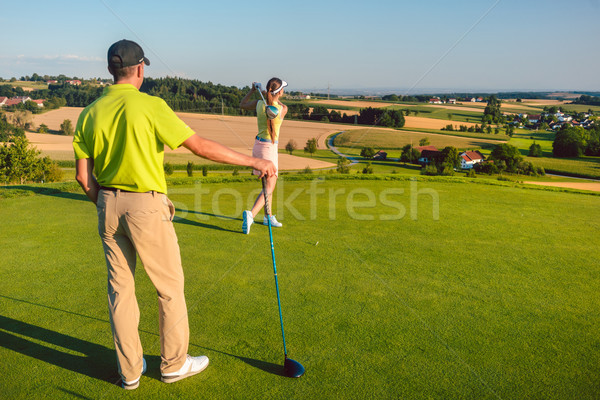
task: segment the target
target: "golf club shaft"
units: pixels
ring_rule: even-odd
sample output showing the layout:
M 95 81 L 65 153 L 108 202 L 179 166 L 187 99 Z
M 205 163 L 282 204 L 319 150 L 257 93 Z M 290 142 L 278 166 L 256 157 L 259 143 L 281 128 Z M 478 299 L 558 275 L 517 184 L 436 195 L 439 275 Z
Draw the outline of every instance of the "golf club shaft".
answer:
M 261 98 L 265 104 L 266 106 L 267 104 L 267 102 L 266 102 L 262 93 L 262 92 L 261 88 L 258 88 L 257 90 Z
M 287 358 L 287 353 L 285 339 L 284 329 L 282 315 L 281 304 L 278 285 L 278 281 L 274 248 L 272 232 L 271 219 L 271 212 L 269 203 L 268 198 L 266 176 L 262 176 L 262 182 L 263 192 L 265 203 L 264 209 L 266 217 L 267 217 L 269 234 L 273 267 L 275 282 L 277 297 L 279 313 L 281 329 L 283 341 L 284 354 Z

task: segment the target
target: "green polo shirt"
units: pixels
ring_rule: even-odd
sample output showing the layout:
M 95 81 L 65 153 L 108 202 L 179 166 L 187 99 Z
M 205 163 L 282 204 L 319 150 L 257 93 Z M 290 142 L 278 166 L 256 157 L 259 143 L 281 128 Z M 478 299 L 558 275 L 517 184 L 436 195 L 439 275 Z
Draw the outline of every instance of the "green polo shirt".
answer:
M 73 144 L 76 159 L 92 158 L 94 162 L 94 174 L 100 185 L 136 192 L 158 191 L 163 193 L 167 192 L 163 166 L 165 143 L 172 149 L 177 148 L 194 133 L 172 110 L 162 99 L 142 93 L 131 84 L 117 84 L 105 88 L 102 96 L 83 110 L 79 117 L 74 137 Z

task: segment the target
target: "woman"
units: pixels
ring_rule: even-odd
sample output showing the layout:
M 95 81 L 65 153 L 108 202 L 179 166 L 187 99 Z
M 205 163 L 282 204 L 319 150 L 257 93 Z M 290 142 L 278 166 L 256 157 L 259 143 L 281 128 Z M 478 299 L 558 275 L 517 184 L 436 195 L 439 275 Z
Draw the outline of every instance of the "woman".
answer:
M 241 100 L 240 107 L 245 110 L 256 110 L 257 114 L 258 131 L 253 148 L 253 157 L 266 159 L 272 161 L 278 170 L 278 149 L 277 149 L 280 127 L 287 112 L 287 106 L 281 103 L 280 99 L 283 95 L 287 83 L 279 78 L 273 78 L 269 80 L 263 93 L 266 98 L 267 105 L 261 100 L 250 100 L 251 96 L 257 91 L 257 83 L 252 83 L 252 90 Z M 242 229 L 244 234 L 248 234 L 255 217 L 264 206 L 264 196 L 262 190 L 256 200 L 252 209 L 243 212 L 243 222 Z M 272 196 L 276 183 L 278 172 L 275 174 L 267 177 L 266 186 L 270 204 L 272 205 Z M 266 113 L 266 105 L 275 106 L 279 111 L 278 115 L 273 119 L 268 119 Z M 275 216 L 271 214 L 271 227 L 280 227 L 283 225 L 276 220 Z M 263 220 L 263 225 L 269 225 L 266 214 Z M 260 175 L 259 171 L 253 170 L 254 175 Z M 258 84 L 258 91 L 260 87 Z

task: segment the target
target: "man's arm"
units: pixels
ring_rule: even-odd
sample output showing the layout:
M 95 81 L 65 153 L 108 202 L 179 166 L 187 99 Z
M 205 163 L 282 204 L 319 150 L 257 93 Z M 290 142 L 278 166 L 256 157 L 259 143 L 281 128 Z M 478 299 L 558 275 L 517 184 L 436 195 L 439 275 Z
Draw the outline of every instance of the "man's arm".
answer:
M 82 188 L 89 199 L 95 204 L 97 203 L 98 194 L 99 186 L 93 174 L 93 168 L 94 164 L 92 158 L 87 158 L 83 159 L 76 159 L 76 179 Z
M 195 134 L 183 142 L 183 146 L 191 151 L 196 155 L 214 161 L 222 163 L 253 167 L 253 168 L 262 172 L 261 177 L 265 175 L 270 176 L 275 175 L 276 170 L 274 165 L 271 161 L 258 158 L 251 157 L 235 151 L 212 140 L 206 139 Z

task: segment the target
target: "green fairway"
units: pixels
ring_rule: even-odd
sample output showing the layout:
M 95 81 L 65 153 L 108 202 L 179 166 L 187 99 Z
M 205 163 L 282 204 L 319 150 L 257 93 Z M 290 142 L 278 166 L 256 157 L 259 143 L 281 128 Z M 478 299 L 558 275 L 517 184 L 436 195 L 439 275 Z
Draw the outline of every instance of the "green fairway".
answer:
M 600 239 L 600 196 L 523 188 L 507 183 L 419 177 L 414 180 L 389 175 L 367 180 L 333 177 L 305 180 L 282 175 L 274 196 L 274 212 L 285 227 L 273 231 L 288 355 L 304 365 L 307 373 L 298 380 L 280 376 L 283 354 L 267 227 L 255 223 L 249 235 L 241 235 L 241 214 L 258 192 L 260 183 L 243 177 L 239 182 L 170 185 L 170 196 L 178 209 L 175 224 L 183 258 L 191 334 L 190 354 L 209 356 L 211 364 L 201 375 L 169 385 L 159 382 L 160 349 L 156 292 L 140 265 L 137 274 L 137 295 L 141 311 L 140 332 L 149 369 L 136 392 L 129 393 L 114 385 L 118 378 L 106 302 L 106 276 L 102 248 L 96 228 L 96 210 L 83 194 L 66 192 L 76 184 L 56 185 L 61 189 L 34 195 L 35 187 L 0 188 L 0 274 L 0 342 L 2 399 L 144 398 L 271 399 L 589 399 L 600 398 L 599 364 L 600 354 L 600 268 L 596 262 Z

